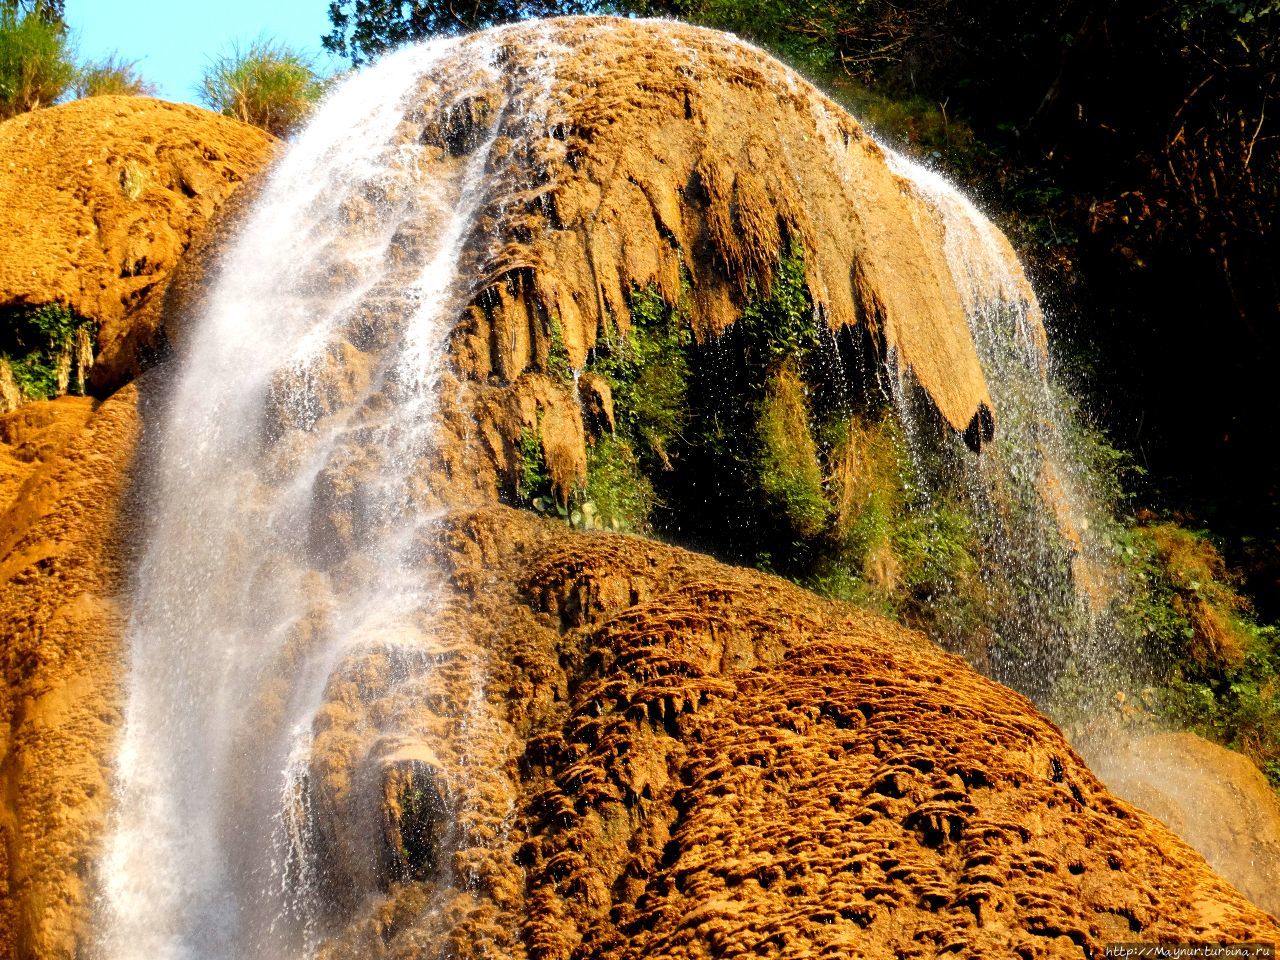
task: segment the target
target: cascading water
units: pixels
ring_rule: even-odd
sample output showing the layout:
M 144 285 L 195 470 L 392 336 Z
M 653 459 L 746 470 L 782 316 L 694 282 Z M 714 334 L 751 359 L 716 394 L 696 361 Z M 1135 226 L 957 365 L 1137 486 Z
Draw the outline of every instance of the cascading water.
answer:
M 945 256 L 965 306 L 970 328 L 1000 419 L 994 440 L 973 457 L 952 437 L 948 443 L 919 427 L 914 412 L 920 403 L 900 371 L 892 374 L 896 404 L 915 462 L 927 489 L 959 488 L 989 553 L 983 571 L 992 600 L 987 672 L 1029 693 L 1048 707 L 1064 670 L 1116 682 L 1115 669 L 1132 667 L 1134 652 L 1115 631 L 1107 612 L 1110 604 L 1127 586 L 1100 534 L 1109 522 L 1108 507 L 1093 495 L 1094 480 L 1075 447 L 1078 414 L 1057 386 L 1037 298 L 1007 240 L 961 192 L 935 171 L 886 148 L 890 168 L 909 181 L 943 225 Z
M 395 702 L 439 703 L 434 675 L 458 667 L 458 655 L 439 635 L 429 543 L 437 495 L 429 487 L 449 337 L 460 314 L 497 272 L 527 269 L 519 243 L 530 207 L 560 221 L 574 214 L 572 197 L 561 210 L 513 173 L 567 148 L 552 89 L 560 54 L 553 29 L 524 24 L 520 41 L 536 48 L 523 62 L 502 48 L 502 31 L 405 49 L 340 85 L 281 159 L 228 248 L 167 399 L 154 447 L 153 518 L 128 632 L 131 662 L 114 831 L 103 867 L 103 953 L 110 958 L 306 957 L 329 935 L 325 922 L 390 880 L 425 879 L 414 871 L 466 824 L 460 802 L 424 780 L 445 753 L 455 769 L 480 770 L 481 710 L 462 703 L 428 721 Z M 1018 601 L 993 608 L 993 672 L 1031 689 L 1070 656 L 1100 661 L 1108 635 L 1097 619 L 1112 583 L 1085 474 L 1070 454 L 1069 418 L 1052 391 L 1038 307 L 1014 255 L 997 231 L 943 179 L 889 152 L 890 167 L 913 185 L 943 228 L 946 256 L 998 412 L 997 438 L 978 458 L 920 426 L 914 390 L 900 386 L 897 407 L 924 475 L 940 462 L 937 485 L 958 478 L 992 550 L 987 574 Z M 854 141 L 813 94 L 816 124 L 838 168 Z M 647 197 L 663 237 L 674 234 L 676 195 Z M 764 58 L 755 48 L 717 39 L 743 67 Z M 411 808 L 421 827 L 407 834 L 385 811 Z M 670 45 L 695 65 L 699 53 L 672 35 Z M 594 284 L 610 265 L 603 254 L 589 264 Z M 488 233 L 512 209 L 510 237 Z M 844 185 L 875 197 L 854 169 Z M 794 74 L 786 74 L 793 98 L 810 97 Z M 658 270 L 658 256 L 639 251 L 649 277 Z M 617 239 L 608 226 L 590 236 L 602 246 Z M 509 179 L 490 193 L 498 167 Z
M 423 182 L 419 130 L 404 120 L 414 103 L 446 96 L 432 79 L 447 74 L 452 97 L 466 98 L 466 75 L 491 72 L 494 47 L 472 44 L 462 60 L 453 41 L 402 50 L 344 83 L 329 97 L 268 179 L 226 255 L 172 390 L 156 444 L 153 521 L 128 631 L 131 658 L 125 726 L 117 770 L 118 809 L 104 869 L 104 955 L 113 958 L 289 957 L 307 953 L 317 892 L 305 812 L 308 745 L 325 686 L 353 650 L 381 650 L 392 665 L 387 685 L 429 673 L 432 582 L 424 573 L 419 540 L 432 518 L 427 493 L 415 479 L 432 447 L 431 431 L 446 332 L 466 285 L 458 274 L 459 254 L 474 222 L 493 126 L 478 126 L 479 146 Z

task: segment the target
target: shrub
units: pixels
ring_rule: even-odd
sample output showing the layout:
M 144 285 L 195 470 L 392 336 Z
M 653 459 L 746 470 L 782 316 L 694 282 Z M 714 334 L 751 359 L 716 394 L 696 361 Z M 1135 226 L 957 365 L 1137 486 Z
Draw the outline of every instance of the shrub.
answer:
M 50 23 L 36 11 L 21 11 L 4 5 L 0 10 L 0 120 L 50 104 L 67 92 L 76 77 L 70 44 L 65 27 L 58 23 Z
M 43 306 L 10 308 L 0 312 L 0 356 L 8 361 L 14 381 L 27 399 L 38 400 L 50 399 L 64 392 L 80 393 L 85 386 L 78 379 L 78 370 L 83 357 L 77 356 L 87 348 L 78 343 L 80 331 L 89 323 L 58 303 Z
M 111 54 L 101 60 L 84 64 L 79 70 L 74 83 L 74 94 L 76 98 L 110 95 L 141 96 L 154 96 L 157 91 L 155 86 L 140 76 L 136 69 L 136 62 L 126 61 L 117 54 Z
M 585 491 L 585 501 L 580 505 L 584 512 L 589 504 L 600 528 L 625 532 L 646 532 L 649 528 L 649 518 L 656 504 L 656 498 L 652 484 L 641 471 L 630 445 L 624 440 L 606 434 L 598 438 L 588 453 L 588 478 Z
M 304 122 L 327 87 L 309 57 L 281 43 L 260 38 L 246 49 L 234 48 L 230 53 L 214 59 L 206 70 L 201 85 L 200 96 L 211 109 L 260 127 L 277 136 L 288 136 Z

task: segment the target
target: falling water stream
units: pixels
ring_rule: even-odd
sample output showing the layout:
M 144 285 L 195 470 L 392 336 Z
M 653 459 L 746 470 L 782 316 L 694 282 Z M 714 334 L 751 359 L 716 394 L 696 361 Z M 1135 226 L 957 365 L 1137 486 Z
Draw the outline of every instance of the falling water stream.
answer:
M 124 732 L 118 764 L 118 810 L 105 866 L 105 955 L 118 959 L 287 957 L 306 953 L 308 854 L 291 803 L 325 681 L 353 644 L 411 648 L 430 632 L 431 584 L 412 557 L 431 514 L 413 480 L 431 444 L 430 428 L 447 321 L 460 289 L 459 251 L 473 219 L 488 143 L 424 183 L 417 166 L 422 146 L 405 124 L 406 112 L 428 95 L 434 72 L 491 71 L 492 48 L 473 44 L 461 63 L 452 40 L 403 49 L 349 80 L 331 95 L 270 175 L 227 253 L 168 400 L 156 443 L 152 524 L 127 633 L 131 662 Z M 377 463 L 359 462 L 358 492 L 342 486 L 354 461 L 372 455 Z M 372 342 L 374 348 L 358 355 L 348 344 Z
M 1136 656 L 1109 620 L 1109 604 L 1129 588 L 1103 537 L 1111 508 L 1095 496 L 1096 483 L 1076 448 L 1077 413 L 1055 374 L 1036 295 L 1008 241 L 974 204 L 939 173 L 888 149 L 889 167 L 910 182 L 943 226 L 945 259 L 965 307 L 973 340 L 997 411 L 998 424 L 993 441 L 978 456 L 965 451 L 957 439 L 941 445 L 935 435 L 920 429 L 913 413 L 922 400 L 902 371 L 893 371 L 895 405 L 925 487 L 958 487 L 990 553 L 983 572 L 998 600 L 993 610 L 986 671 L 1048 706 L 1063 671 L 1113 670 Z M 939 477 L 938 459 L 953 469 Z
M 473 292 L 464 251 L 475 239 L 485 177 L 503 109 L 521 109 L 532 129 L 540 123 L 537 92 L 482 116 L 475 145 L 449 162 L 424 165 L 421 124 L 409 121 L 419 103 L 463 100 L 499 69 L 497 32 L 465 42 L 445 40 L 403 49 L 339 85 L 274 168 L 227 246 L 201 315 L 194 319 L 152 440 L 151 517 L 127 637 L 131 658 L 125 724 L 117 771 L 117 811 L 103 870 L 103 954 L 112 960 L 207 960 L 306 957 L 323 936 L 306 785 L 315 720 L 334 672 L 358 649 L 385 650 L 399 672 L 387 682 L 411 683 L 432 669 L 433 582 L 423 544 L 433 521 L 432 496 L 423 488 L 449 328 Z M 1035 298 L 1008 244 L 968 201 L 937 175 L 890 152 L 892 167 L 925 198 L 945 227 L 946 252 L 1000 416 L 999 439 L 981 458 L 957 451 L 976 512 L 1011 517 L 994 535 L 1005 568 L 1034 603 L 1018 629 L 1042 642 L 1051 622 L 1089 622 L 1091 605 L 1076 588 L 1087 577 L 1103 592 L 1090 531 L 1097 510 L 1066 442 L 1069 421 L 1046 378 L 1048 359 Z M 898 406 L 914 447 L 934 442 L 911 426 L 912 397 L 903 377 Z M 554 78 L 554 50 L 549 47 L 533 86 Z M 396 729 L 378 731 L 394 745 Z

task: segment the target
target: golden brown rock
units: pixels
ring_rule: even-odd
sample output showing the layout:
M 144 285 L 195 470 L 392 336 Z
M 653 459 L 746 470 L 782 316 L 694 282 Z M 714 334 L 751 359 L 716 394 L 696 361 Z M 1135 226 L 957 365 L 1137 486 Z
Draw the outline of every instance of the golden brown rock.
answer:
M 713 957 L 738 955 L 871 957 L 936 956 L 1098 957 L 1109 940 L 1275 940 L 1280 926 L 1233 890 L 1155 819 L 1112 797 L 1029 701 L 979 675 L 920 636 L 851 606 L 825 602 L 783 581 L 633 537 L 579 534 L 507 509 L 451 514 L 440 535 L 450 590 L 432 635 L 439 666 L 405 690 L 385 648 L 353 654 L 337 673 L 312 761 L 313 805 L 353 805 L 319 830 L 335 890 L 359 889 L 372 864 L 383 898 L 342 907 L 323 956 Z M 379 858 L 352 842 L 359 782 L 370 782 L 386 816 Z M 402 735 L 394 745 L 380 742 L 374 718 L 396 716 Z M 435 840 L 445 810 L 455 818 L 451 845 Z M 406 789 L 411 776 L 430 790 Z
M 324 957 L 504 957 L 915 956 L 1094 956 L 1106 939 L 1275 939 L 1280 930 L 1155 820 L 1112 798 L 1033 705 L 908 631 L 856 608 L 825 602 L 787 583 L 642 539 L 584 534 L 491 504 L 519 477 L 521 449 L 535 431 L 553 485 L 563 498 L 585 471 L 584 405 L 599 430 L 612 400 L 590 379 L 579 393 L 552 372 L 553 347 L 578 368 L 596 339 L 626 327 L 631 289 L 653 284 L 672 304 L 687 293 L 696 334 L 717 337 L 766 286 L 786 246 L 802 247 L 810 291 L 832 326 L 869 323 L 914 371 L 950 425 L 965 430 L 989 403 L 959 302 L 914 197 L 859 128 L 783 67 L 719 34 L 614 22 L 579 20 L 507 30 L 493 83 L 441 114 L 427 100 L 404 127 L 448 164 L 478 147 L 497 106 L 491 190 L 464 263 L 478 282 L 450 341 L 453 368 L 439 390 L 442 431 L 424 463 L 422 505 L 452 505 L 421 543 L 422 577 L 442 577 L 438 608 L 385 637 L 354 637 L 328 680 L 312 730 L 304 803 L 322 877 Z M 125 502 L 139 427 L 133 387 L 100 404 L 74 397 L 0 417 L 0 604 L 6 677 L 0 700 L 0 946 L 10 958 L 69 958 L 86 953 L 125 656 L 120 644 L 127 540 Z M 316 477 L 315 555 L 279 558 L 300 565 L 314 604 L 254 700 L 252 737 L 283 720 L 293 664 L 331 616 L 328 569 L 359 563 L 361 485 L 377 478 L 376 404 L 395 401 L 387 392 L 353 417 L 329 468 Z M 141 263 L 127 229 L 118 245 L 66 247 L 38 292 L 102 319 L 104 357 L 132 355 L 120 343 L 151 335 L 162 282 L 125 274 Z M 370 383 L 377 338 L 391 336 L 404 291 L 389 289 L 315 369 L 315 417 L 335 416 Z M 287 408 L 268 412 L 265 476 L 285 473 L 301 425 Z M 196 312 L 215 241 L 172 300 L 172 330 Z M 529 116 L 559 132 L 531 158 L 513 155 Z M 149 197 L 125 154 L 99 189 Z M 565 52 L 549 84 L 530 85 L 547 32 Z M 145 254 L 168 269 L 191 235 Z M 177 167 L 171 182 L 204 196 Z
M 140 97 L 103 96 L 23 114 L 0 124 L 0 306 L 60 304 L 98 325 L 96 364 L 90 378 L 94 391 L 103 396 L 137 374 L 148 352 L 159 348 L 160 304 L 169 272 L 218 206 L 243 182 L 273 157 L 276 140 L 257 128 L 197 108 Z
M 123 675 L 121 588 L 128 547 L 121 527 L 137 433 L 136 388 L 129 386 L 101 405 L 86 397 L 28 404 L 0 418 L 0 460 L 4 508 L 0 515 L 0 636 L 4 636 L 4 682 L 0 689 L 0 872 L 0 957 L 72 957 L 86 942 L 95 857 L 105 838 L 110 769 L 119 721 L 119 688 Z
M 691 286 L 691 320 L 700 339 L 715 337 L 735 322 L 745 301 L 769 289 L 775 267 L 789 246 L 804 252 L 806 281 L 818 311 L 833 328 L 867 323 L 914 373 L 947 421 L 960 431 L 990 415 L 991 400 L 972 344 L 961 298 L 944 257 L 940 224 L 906 182 L 891 171 L 881 148 L 842 110 L 778 61 L 721 33 L 696 28 L 599 18 L 570 18 L 481 36 L 470 43 L 501 43 L 499 79 L 483 96 L 489 113 L 505 109 L 495 131 L 494 184 L 480 231 L 486 240 L 475 275 L 491 278 L 479 298 L 476 339 L 494 344 L 494 357 L 474 373 L 495 372 L 509 380 L 544 356 L 553 321 L 572 365 L 581 368 L 596 339 L 628 324 L 630 291 L 654 284 L 669 304 L 680 302 L 684 282 Z M 521 127 L 532 119 L 558 132 L 556 137 L 521 140 Z M 426 125 L 472 128 L 476 110 L 456 118 L 455 111 Z M 552 66 L 539 62 L 551 50 Z
M 783 581 L 638 538 L 581 534 L 509 509 L 453 512 L 430 538 L 447 584 L 426 645 L 366 642 L 333 672 L 315 727 L 309 799 L 332 904 L 323 956 L 708 957 L 738 952 L 885 957 L 952 951 L 963 955 L 1094 956 L 1105 939 L 1273 939 L 1280 931 L 1155 820 L 1114 799 L 1026 699 L 981 677 L 919 636 L 851 606 L 828 603 Z M 91 934 L 88 894 L 103 834 L 107 774 L 118 715 L 122 493 L 128 479 L 137 422 L 132 387 L 95 410 L 81 398 L 31 405 L 1 421 L 12 462 L 32 464 L 5 518 L 0 613 L 7 619 L 3 836 L 8 956 L 73 957 Z M 370 886 L 383 892 L 371 901 L 349 895 Z

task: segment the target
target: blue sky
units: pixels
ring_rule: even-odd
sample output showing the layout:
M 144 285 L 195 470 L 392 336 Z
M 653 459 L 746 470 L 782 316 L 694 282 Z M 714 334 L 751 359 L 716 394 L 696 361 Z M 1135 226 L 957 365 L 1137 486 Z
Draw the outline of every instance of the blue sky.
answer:
M 322 67 L 331 63 L 320 47 L 320 39 L 329 29 L 327 0 L 94 0 L 65 0 L 65 19 L 75 35 L 81 58 L 96 59 L 118 51 L 126 60 L 137 60 L 139 73 L 159 87 L 159 96 L 174 101 L 196 102 L 198 81 L 209 59 L 239 42 L 243 46 L 263 34 L 318 56 Z

